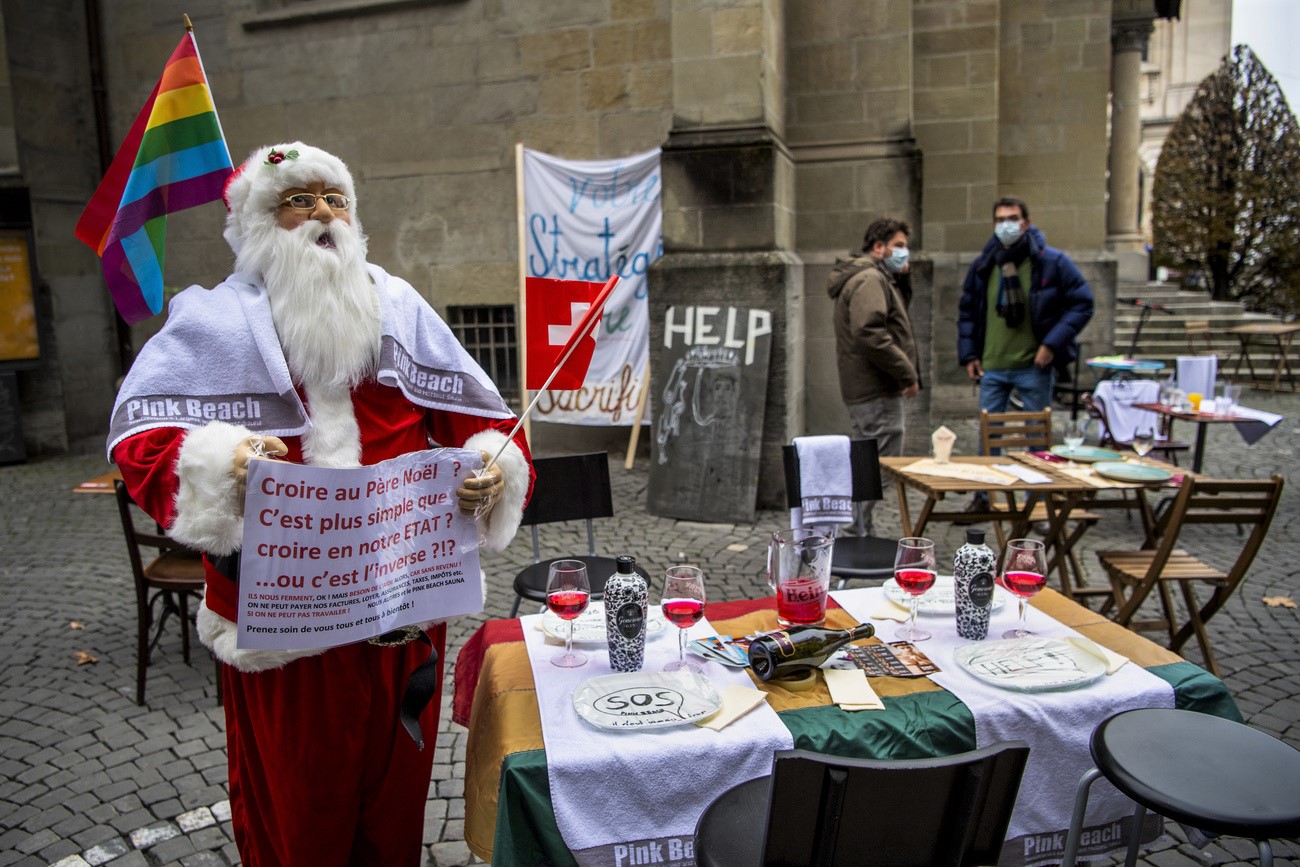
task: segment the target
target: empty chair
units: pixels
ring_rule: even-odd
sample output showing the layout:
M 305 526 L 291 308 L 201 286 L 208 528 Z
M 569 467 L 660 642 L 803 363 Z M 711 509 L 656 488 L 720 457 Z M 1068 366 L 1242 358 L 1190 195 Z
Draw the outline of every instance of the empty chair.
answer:
M 1098 384 L 1095 391 L 1082 399 L 1090 416 L 1100 424 L 1099 445 L 1110 448 L 1130 448 L 1135 432 L 1140 428 L 1151 430 L 1156 438 L 1152 451 L 1158 453 L 1166 460 L 1177 465 L 1177 453 L 1188 450 L 1189 445 L 1185 442 L 1168 439 L 1167 427 L 1155 411 L 1133 407 L 1134 403 L 1156 403 L 1159 399 L 1159 383 L 1153 380 L 1106 380 Z
M 1261 867 L 1269 867 L 1273 863 L 1270 839 L 1300 836 L 1300 752 L 1269 735 L 1242 724 L 1211 715 L 1176 709 L 1148 708 L 1120 712 L 1101 723 L 1092 735 L 1090 747 L 1095 766 L 1079 782 L 1062 864 L 1074 866 L 1091 784 L 1101 775 L 1137 804 L 1131 829 L 1140 828 L 1148 810 L 1203 831 L 1249 838 L 1257 843 Z M 1132 832 L 1126 865 L 1135 865 L 1141 835 Z
M 1082 396 L 1090 390 L 1090 386 L 1080 380 L 1082 371 L 1086 366 L 1085 360 L 1088 356 L 1085 342 L 1080 342 L 1076 359 L 1069 364 L 1067 375 L 1057 378 L 1054 383 L 1052 395 L 1053 400 L 1069 408 L 1071 421 L 1076 418 L 1082 405 Z
M 549 565 L 557 559 L 577 559 L 587 564 L 592 600 L 602 599 L 605 581 L 616 569 L 616 558 L 597 554 L 593 519 L 614 516 L 607 452 L 532 459 L 536 476 L 531 497 L 524 510 L 521 525 L 531 528 L 534 563 L 517 573 L 513 584 L 516 595 L 510 617 L 517 616 L 521 601 L 525 598 L 545 604 Z M 538 525 L 578 520 L 586 521 L 587 553 L 583 555 L 567 552 L 552 558 L 543 559 Z M 637 570 L 653 587 L 649 574 L 638 565 Z
M 122 480 L 115 480 L 115 493 L 133 575 L 137 609 L 137 659 L 136 702 L 143 706 L 147 669 L 153 649 L 158 645 L 168 618 L 175 614 L 180 626 L 183 659 L 187 665 L 190 661 L 190 619 L 188 599 L 191 595 L 200 602 L 204 588 L 204 570 L 200 554 L 177 543 L 159 531 L 153 533 L 137 530 L 131 510 L 133 502 Z M 142 546 L 156 548 L 159 552 L 146 564 L 140 550 Z M 155 615 L 155 606 L 161 603 L 161 610 Z M 220 680 L 218 676 L 218 696 L 220 696 Z
M 695 862 L 702 867 L 756 867 L 760 865 L 812 865 L 816 867 L 935 867 L 939 865 L 997 864 L 1030 749 L 1018 740 L 950 757 L 889 761 L 843 758 L 799 750 L 775 752 L 772 775 L 745 782 L 723 793 L 705 810 L 696 827 Z
M 892 577 L 897 546 L 895 540 L 878 538 L 874 536 L 837 536 L 833 548 L 831 574 L 839 578 L 838 587 L 842 589 L 850 578 L 887 578 Z M 845 468 L 845 473 L 852 472 L 852 499 L 854 503 L 882 499 L 881 472 L 876 442 L 873 438 L 850 441 L 850 467 Z M 783 445 L 783 464 L 787 506 L 792 509 L 800 507 L 802 502 L 801 479 L 798 451 L 793 444 Z
M 981 454 L 995 454 L 994 449 L 1005 450 L 1048 449 L 1052 444 L 1051 408 L 1037 411 L 991 413 L 986 410 L 980 410 Z
M 1283 488 L 1283 478 L 1275 476 L 1268 480 L 1222 480 L 1186 478 L 1176 498 L 1155 529 L 1160 543 L 1153 549 L 1130 551 L 1100 551 L 1096 553 L 1111 582 L 1118 613 L 1113 617 L 1118 624 L 1134 629 L 1165 629 L 1169 637 L 1168 649 L 1178 652 L 1193 634 L 1197 639 L 1209 671 L 1220 676 L 1205 624 L 1220 610 L 1243 581 L 1268 531 Z M 1228 553 L 1223 544 L 1232 537 L 1208 538 L 1199 528 L 1204 525 L 1235 525 L 1251 527 L 1231 567 L 1225 573 L 1176 547 L 1182 536 L 1186 536 L 1185 542 L 1199 543 L 1220 558 Z M 1138 620 L 1138 610 L 1152 591 L 1156 590 L 1165 616 L 1159 620 Z M 1175 584 L 1180 588 L 1188 617 L 1181 625 L 1170 587 Z M 1203 604 L 1198 602 L 1195 591 L 1197 583 L 1212 587 L 1209 599 Z M 1197 525 L 1189 533 L 1182 532 L 1190 525 Z

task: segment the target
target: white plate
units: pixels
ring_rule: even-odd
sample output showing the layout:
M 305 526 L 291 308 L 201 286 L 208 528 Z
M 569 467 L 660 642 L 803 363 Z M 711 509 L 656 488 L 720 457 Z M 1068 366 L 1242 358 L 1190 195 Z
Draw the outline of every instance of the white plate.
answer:
M 573 694 L 573 704 L 579 716 L 597 728 L 612 730 L 636 730 L 683 725 L 710 716 L 721 707 L 721 698 L 715 686 L 706 678 L 693 672 L 646 672 L 642 671 L 601 676 L 588 680 L 577 687 Z
M 991 685 L 1012 690 L 1031 692 L 1074 688 L 1094 682 L 1106 674 L 1106 665 L 1098 658 L 1079 648 L 1055 639 L 1032 637 L 981 642 L 958 648 L 954 654 L 955 662 L 973 676 Z
M 938 575 L 935 583 L 926 593 L 919 597 L 917 611 L 918 615 L 943 615 L 954 617 L 956 612 L 955 593 L 955 578 L 950 575 Z M 885 580 L 883 586 L 886 596 L 895 603 L 910 610 L 911 596 L 902 589 L 893 578 Z M 1008 594 L 1002 587 L 995 585 L 990 611 L 1000 610 L 1006 603 Z
M 575 644 L 607 644 L 604 602 L 599 600 L 590 602 L 586 610 L 574 620 L 574 631 L 573 640 Z M 568 634 L 568 621 L 563 620 L 548 609 L 542 616 L 542 629 L 548 636 L 564 641 Z M 667 621 L 658 605 L 650 605 L 648 609 L 647 624 L 647 638 L 653 638 L 664 631 Z

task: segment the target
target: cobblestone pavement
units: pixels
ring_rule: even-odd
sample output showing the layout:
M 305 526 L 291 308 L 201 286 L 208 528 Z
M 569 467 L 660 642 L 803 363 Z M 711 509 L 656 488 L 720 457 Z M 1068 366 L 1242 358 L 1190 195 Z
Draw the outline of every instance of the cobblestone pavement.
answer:
M 222 711 L 215 704 L 213 667 L 200 649 L 189 667 L 182 662 L 176 630 L 165 636 L 149 672 L 146 707 L 133 703 L 135 619 L 129 567 L 112 497 L 69 493 L 74 484 L 106 470 L 102 457 L 60 457 L 0 469 L 0 663 L 0 866 L 82 865 L 219 867 L 239 863 L 230 830 Z M 1265 606 L 1262 596 L 1300 597 L 1300 481 L 1293 480 L 1247 583 L 1209 626 L 1229 686 L 1249 723 L 1300 747 L 1300 618 L 1296 609 Z M 735 599 L 764 592 L 760 575 L 766 533 L 782 525 L 783 514 L 763 511 L 752 525 L 704 525 L 649 516 L 644 508 L 648 463 L 643 457 L 629 473 L 617 458 L 612 469 L 618 515 L 597 530 L 602 548 L 632 554 L 653 570 L 682 556 L 705 566 L 713 599 Z M 448 694 L 429 792 L 425 836 L 431 864 L 466 864 L 473 860 L 462 840 L 465 730 L 450 723 Z M 1300 440 L 1300 396 L 1247 392 L 1247 404 L 1284 413 L 1289 418 L 1253 448 L 1245 448 L 1230 425 L 1211 428 L 1206 471 L 1224 477 L 1260 477 L 1292 467 Z M 450 657 L 485 617 L 506 617 L 511 603 L 510 579 L 530 558 L 527 534 L 521 534 L 507 552 L 483 559 L 491 583 L 488 611 L 453 623 Z M 1153 865 L 1231 864 L 1254 859 L 1254 845 L 1234 838 L 1193 849 L 1170 822 L 1171 834 L 1148 851 L 1142 863 Z M 1138 537 L 1137 522 L 1113 511 L 1088 536 L 1083 547 L 1132 545 Z M 543 538 L 548 550 L 585 545 L 577 526 L 567 529 L 546 528 Z M 881 535 L 899 533 L 895 495 L 889 490 L 875 518 Z M 1230 529 L 1194 540 L 1209 558 L 1237 541 Z M 931 528 L 943 556 L 950 556 L 961 540 L 961 528 Z M 1278 863 L 1300 864 L 1300 844 L 1286 840 L 1277 844 Z M 950 418 L 962 446 L 969 452 L 976 437 L 973 423 Z M 78 665 L 81 650 L 98 661 Z M 1082 556 L 1096 576 L 1095 557 Z M 1186 653 L 1199 662 L 1194 645 Z

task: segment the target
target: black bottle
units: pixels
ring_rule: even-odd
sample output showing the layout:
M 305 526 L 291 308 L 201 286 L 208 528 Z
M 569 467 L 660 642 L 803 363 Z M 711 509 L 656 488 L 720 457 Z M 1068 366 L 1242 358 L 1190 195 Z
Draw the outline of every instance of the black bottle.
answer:
M 876 633 L 872 624 L 863 624 L 848 630 L 842 630 L 819 627 L 796 627 L 765 635 L 751 642 L 749 649 L 750 667 L 762 682 L 795 675 L 820 665 L 839 649 L 850 642 L 871 637 Z

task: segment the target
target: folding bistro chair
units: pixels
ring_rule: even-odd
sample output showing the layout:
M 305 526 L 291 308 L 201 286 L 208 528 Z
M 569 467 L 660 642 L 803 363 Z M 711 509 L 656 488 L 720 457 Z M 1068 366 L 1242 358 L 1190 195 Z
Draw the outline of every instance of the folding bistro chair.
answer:
M 1021 740 L 949 757 L 888 761 L 845 758 L 801 750 L 775 751 L 772 775 L 745 782 L 724 792 L 704 811 L 696 827 L 695 856 L 699 867 L 753 867 L 757 865 L 816 865 L 820 867 L 923 867 L 998 863 L 1030 748 Z
M 837 536 L 833 547 L 831 573 L 840 579 L 836 589 L 843 589 L 849 578 L 883 579 L 892 577 L 897 546 L 896 541 L 872 536 Z M 876 441 L 871 438 L 850 441 L 850 465 L 844 469 L 852 474 L 852 489 L 851 498 L 854 503 L 881 499 L 883 495 L 880 464 Z M 782 447 L 787 506 L 792 509 L 800 507 L 802 502 L 800 465 L 797 448 L 790 443 Z
M 1100 424 L 1099 444 L 1105 448 L 1130 449 L 1135 432 L 1139 426 L 1151 429 L 1156 436 L 1152 451 L 1160 454 L 1165 460 L 1177 466 L 1177 453 L 1188 451 L 1189 443 L 1168 439 L 1169 426 L 1167 417 L 1161 417 L 1153 411 L 1133 408 L 1133 403 L 1156 403 L 1159 398 L 1159 383 L 1153 380 L 1108 380 L 1098 384 L 1094 392 L 1084 396 L 1083 401 L 1090 417 Z
M 516 596 L 510 616 L 516 617 L 523 598 L 545 604 L 549 565 L 558 559 L 577 559 L 587 564 L 592 600 L 602 599 L 605 582 L 616 570 L 616 558 L 597 554 L 593 519 L 610 517 L 614 514 L 607 452 L 565 456 L 533 459 L 532 463 L 536 476 L 531 497 L 524 510 L 521 525 L 531 529 L 534 563 L 516 574 L 513 585 Z M 538 525 L 585 520 L 588 552 L 582 555 L 569 554 L 543 559 Z M 653 586 L 648 572 L 638 565 L 635 570 Z
M 201 555 L 168 538 L 159 527 L 154 533 L 137 530 L 131 509 L 134 504 L 123 482 L 119 479 L 114 481 L 116 500 L 127 546 L 133 577 L 137 608 L 137 648 L 136 703 L 143 706 L 147 671 L 152 653 L 160 642 L 168 618 L 175 615 L 180 623 L 183 659 L 186 664 L 190 663 L 190 617 L 188 600 L 191 595 L 200 605 L 204 588 L 204 570 Z M 140 547 L 156 548 L 159 552 L 146 564 Z M 220 704 L 220 674 L 218 670 L 217 695 Z M 155 615 L 155 606 L 160 603 L 161 611 Z
M 1110 579 L 1118 611 L 1114 619 L 1119 624 L 1136 630 L 1161 628 L 1168 632 L 1170 650 L 1177 652 L 1195 634 L 1209 671 L 1220 676 L 1205 624 L 1221 609 L 1245 578 L 1272 521 L 1283 487 L 1283 479 L 1276 475 L 1268 480 L 1222 480 L 1186 478 L 1176 499 L 1155 528 L 1160 542 L 1154 549 L 1131 551 L 1098 551 L 1098 558 Z M 1200 561 L 1186 551 L 1175 547 L 1185 525 L 1244 525 L 1252 528 L 1230 568 L 1225 572 Z M 1153 589 L 1157 590 L 1164 614 L 1162 619 L 1136 620 L 1138 611 Z M 1181 625 L 1169 585 L 1178 584 L 1188 613 Z M 1212 586 L 1210 598 L 1201 605 L 1194 594 L 1197 582 Z M 1215 554 L 1225 554 L 1222 540 L 1215 540 Z M 1204 542 L 1204 534 L 1195 533 Z

